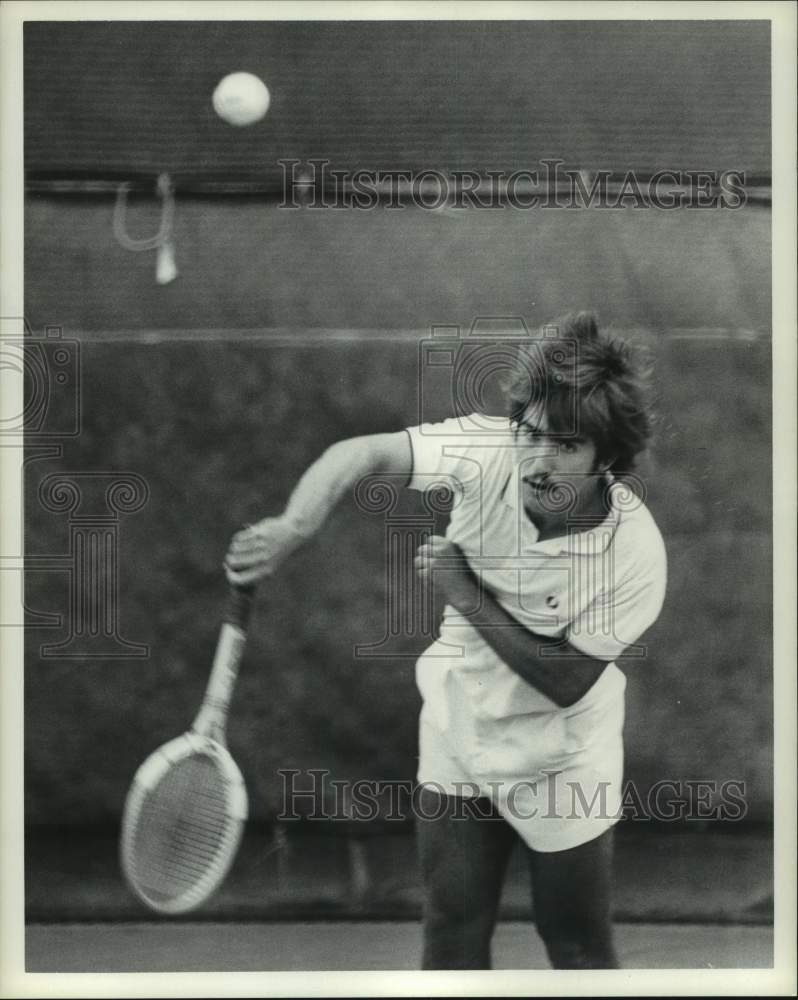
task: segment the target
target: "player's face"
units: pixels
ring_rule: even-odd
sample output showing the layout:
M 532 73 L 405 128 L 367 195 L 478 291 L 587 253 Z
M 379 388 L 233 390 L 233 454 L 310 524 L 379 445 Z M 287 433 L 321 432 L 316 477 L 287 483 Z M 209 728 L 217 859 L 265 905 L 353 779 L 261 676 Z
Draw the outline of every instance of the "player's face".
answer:
M 522 494 L 525 508 L 529 514 L 566 515 L 580 510 L 592 500 L 596 492 L 600 471 L 596 466 L 596 448 L 591 440 L 577 436 L 551 435 L 545 413 L 539 409 L 529 411 L 519 423 L 515 433 L 516 460 L 521 463 Z

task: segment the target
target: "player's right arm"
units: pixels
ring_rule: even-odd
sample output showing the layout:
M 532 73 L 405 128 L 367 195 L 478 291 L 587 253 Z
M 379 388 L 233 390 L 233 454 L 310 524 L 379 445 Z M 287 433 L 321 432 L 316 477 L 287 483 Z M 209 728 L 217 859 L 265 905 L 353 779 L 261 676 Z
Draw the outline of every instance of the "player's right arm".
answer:
M 244 585 L 273 574 L 282 561 L 295 549 L 318 532 L 339 501 L 365 476 L 381 473 L 398 477 L 403 485 L 410 481 L 413 462 L 409 433 L 401 431 L 396 433 L 369 435 L 340 441 L 332 445 L 308 468 L 295 487 L 282 514 L 267 518 L 234 534 L 225 559 L 225 570 L 230 583 Z

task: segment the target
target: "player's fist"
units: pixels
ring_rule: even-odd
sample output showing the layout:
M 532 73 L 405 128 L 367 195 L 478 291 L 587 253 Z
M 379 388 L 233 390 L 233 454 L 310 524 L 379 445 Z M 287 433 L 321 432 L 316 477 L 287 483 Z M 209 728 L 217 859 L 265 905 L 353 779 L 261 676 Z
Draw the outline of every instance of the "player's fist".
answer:
M 265 519 L 236 533 L 232 539 L 225 558 L 224 565 L 227 578 L 231 584 L 244 585 L 254 582 L 266 576 L 272 575 L 287 556 L 306 539 L 287 518 L 281 516 Z
M 456 544 L 441 536 L 433 535 L 418 548 L 415 560 L 416 572 L 421 579 L 432 582 L 437 592 L 442 594 L 446 602 L 461 611 L 473 610 L 478 603 L 479 589 L 476 579 L 464 555 Z

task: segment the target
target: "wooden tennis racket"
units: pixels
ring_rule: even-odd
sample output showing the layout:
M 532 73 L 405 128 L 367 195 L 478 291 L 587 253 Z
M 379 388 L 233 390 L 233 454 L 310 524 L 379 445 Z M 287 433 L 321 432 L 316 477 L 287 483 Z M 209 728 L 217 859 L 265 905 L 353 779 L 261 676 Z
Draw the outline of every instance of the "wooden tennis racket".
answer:
M 162 914 L 183 914 L 201 905 L 217 889 L 228 872 L 239 845 L 249 807 L 243 777 L 226 746 L 225 737 L 228 708 L 243 653 L 254 587 L 232 587 L 202 705 L 190 730 L 160 747 L 145 760 L 135 775 L 125 803 L 121 829 L 120 850 L 122 869 L 132 890 L 150 908 Z

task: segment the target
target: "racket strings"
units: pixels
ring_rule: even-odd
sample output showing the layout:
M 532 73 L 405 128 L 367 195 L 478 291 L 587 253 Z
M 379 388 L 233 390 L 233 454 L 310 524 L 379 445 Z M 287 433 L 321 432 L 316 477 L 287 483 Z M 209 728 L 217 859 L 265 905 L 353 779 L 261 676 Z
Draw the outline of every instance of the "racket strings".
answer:
M 141 889 L 155 901 L 165 902 L 181 897 L 227 858 L 227 847 L 231 834 L 231 821 L 228 810 L 228 781 L 214 759 L 204 754 L 197 754 L 182 759 L 169 768 L 160 781 L 144 795 L 138 815 L 132 843 L 132 875 Z

